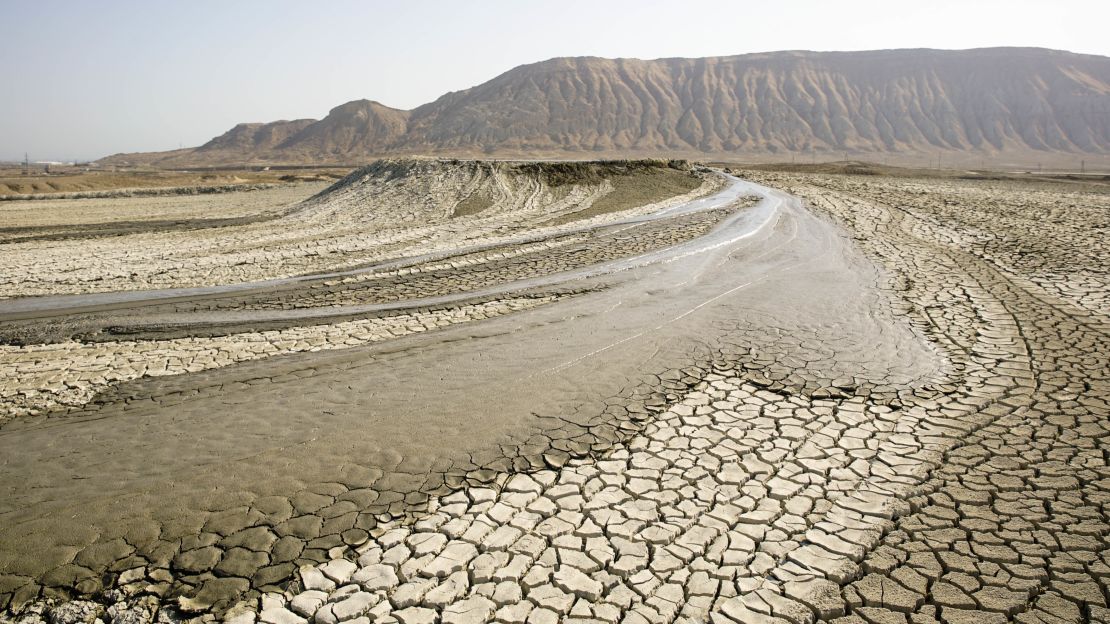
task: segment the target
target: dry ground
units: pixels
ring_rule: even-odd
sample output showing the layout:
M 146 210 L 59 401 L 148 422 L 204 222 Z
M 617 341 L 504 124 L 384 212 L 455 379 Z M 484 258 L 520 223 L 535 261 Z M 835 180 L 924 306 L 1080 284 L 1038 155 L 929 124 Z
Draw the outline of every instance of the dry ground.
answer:
M 1110 248 L 1110 193 L 1093 183 L 747 171 L 742 175 L 802 198 L 813 213 L 787 211 L 760 236 L 700 265 L 676 253 L 683 274 L 665 289 L 648 289 L 639 306 L 680 299 L 683 285 L 712 270 L 738 283 L 698 307 L 708 320 L 645 345 L 627 369 L 617 367 L 619 348 L 569 385 L 530 389 L 492 383 L 455 435 L 469 440 L 518 394 L 544 400 L 544 436 L 498 438 L 498 444 L 447 465 L 391 456 L 357 457 L 356 426 L 336 416 L 361 398 L 412 406 L 413 423 L 447 383 L 390 394 L 404 380 L 439 376 L 433 358 L 408 360 L 424 350 L 445 361 L 480 344 L 474 367 L 512 349 L 523 369 L 555 346 L 514 342 L 535 324 L 571 347 L 579 336 L 558 331 L 577 314 L 599 332 L 626 295 L 616 285 L 522 289 L 515 293 L 313 324 L 298 316 L 307 311 L 455 296 L 678 246 L 706 236 L 743 203 L 641 224 L 619 222 L 680 203 L 681 184 L 633 197 L 618 213 L 593 208 L 626 184 L 599 179 L 569 186 L 468 165 L 401 184 L 397 166 L 385 166 L 304 205 L 287 189 L 249 193 L 260 205 L 222 208 L 221 218 L 257 220 L 203 228 L 175 227 L 79 241 L 60 217 L 22 225 L 53 228 L 51 238 L 5 242 L 3 295 L 74 294 L 179 285 L 205 286 L 340 269 L 361 270 L 300 285 L 151 305 L 87 310 L 63 320 L 29 314 L 0 324 L 7 341 L 51 344 L 3 347 L 4 409 L 33 426 L 0 425 L 0 436 L 46 453 L 66 449 L 63 467 L 97 455 L 75 441 L 92 439 L 116 452 L 96 460 L 118 472 L 91 476 L 89 483 L 128 482 L 133 497 L 31 504 L 44 487 L 85 497 L 83 482 L 7 484 L 9 538 L 0 537 L 0 602 L 16 620 L 143 622 L 219 613 L 248 622 L 694 622 L 1083 622 L 1110 618 Z M 145 467 L 130 463 L 126 449 L 155 434 L 154 419 L 173 414 L 168 430 L 226 409 L 268 431 L 237 444 L 271 454 L 266 464 L 249 454 L 224 466 L 224 477 L 256 467 L 272 472 L 273 492 L 190 490 L 187 478 L 168 480 L 203 504 L 172 517 L 143 509 Z M 128 223 L 212 218 L 199 205 L 165 205 Z M 293 409 L 345 434 L 326 444 L 298 437 L 308 424 L 285 416 Z M 565 403 L 591 378 L 621 377 L 620 391 Z M 293 323 L 250 329 L 234 313 L 294 315 Z M 134 518 L 132 525 L 78 529 L 67 517 Z M 96 434 L 99 417 L 134 424 L 134 430 Z M 12 457 L 9 472 L 34 475 L 36 458 Z M 749 281 L 757 282 L 747 297 L 719 299 Z M 651 268 L 623 277 L 629 284 L 654 280 Z M 97 598 L 48 608 L 48 601 L 77 595 Z M 94 208 L 87 223 L 109 221 Z

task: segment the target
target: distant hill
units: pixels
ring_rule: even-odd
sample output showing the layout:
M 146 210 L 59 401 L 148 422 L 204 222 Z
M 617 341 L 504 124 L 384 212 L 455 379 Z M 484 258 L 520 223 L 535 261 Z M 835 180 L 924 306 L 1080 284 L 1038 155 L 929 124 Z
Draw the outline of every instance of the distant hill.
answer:
M 691 59 L 558 58 L 518 67 L 473 88 L 447 94 L 409 112 L 362 99 L 336 107 L 324 119 L 240 125 L 198 148 L 164 153 L 116 155 L 103 162 L 139 162 L 165 166 L 276 163 L 358 163 L 377 156 L 418 153 L 462 156 L 577 157 L 652 155 L 782 158 L 850 154 L 854 158 L 954 153 L 1034 159 L 1056 155 L 1110 155 L 1110 58 L 1035 48 L 992 48 L 957 51 L 921 49 L 854 52 L 793 51 Z

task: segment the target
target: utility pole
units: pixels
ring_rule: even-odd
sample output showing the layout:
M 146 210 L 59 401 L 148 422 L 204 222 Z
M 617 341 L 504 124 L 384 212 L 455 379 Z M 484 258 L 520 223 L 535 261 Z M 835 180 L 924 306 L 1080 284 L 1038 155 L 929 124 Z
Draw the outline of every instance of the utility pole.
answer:
M 25 156 L 22 165 L 22 175 L 29 175 L 30 166 L 28 154 L 25 151 Z
M 1081 160 L 1081 174 L 1084 174 L 1085 172 L 1085 160 Z

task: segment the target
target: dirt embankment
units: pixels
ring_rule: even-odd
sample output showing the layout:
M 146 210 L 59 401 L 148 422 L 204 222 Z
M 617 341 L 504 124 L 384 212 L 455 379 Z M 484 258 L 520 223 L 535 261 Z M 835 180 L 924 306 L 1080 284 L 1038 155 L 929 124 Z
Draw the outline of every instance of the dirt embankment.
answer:
M 0 200 L 48 199 L 74 199 L 219 193 L 270 187 L 274 185 L 305 182 L 335 181 L 347 173 L 350 168 L 327 168 L 291 171 L 245 169 L 196 171 L 142 170 L 103 171 L 84 167 L 63 167 L 53 167 L 48 173 L 38 168 L 27 176 L 18 168 L 0 169 Z

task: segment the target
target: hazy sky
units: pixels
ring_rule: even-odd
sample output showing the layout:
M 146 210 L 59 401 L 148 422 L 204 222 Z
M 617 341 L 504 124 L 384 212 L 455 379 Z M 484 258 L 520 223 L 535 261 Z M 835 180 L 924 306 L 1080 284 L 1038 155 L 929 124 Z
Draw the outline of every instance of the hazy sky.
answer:
M 734 1 L 478 0 L 365 2 L 341 1 L 100 1 L 0 0 L 0 55 L 6 68 L 0 85 L 0 159 L 19 159 L 26 150 L 33 159 L 94 158 L 117 152 L 159 150 L 198 145 L 239 122 L 322 117 L 334 106 L 362 97 L 409 109 L 451 91 L 471 87 L 515 66 L 557 56 L 694 57 L 789 49 L 838 50 L 920 47 L 1040 46 L 1110 56 L 1110 1 L 967 0 L 899 1 L 860 0 Z

